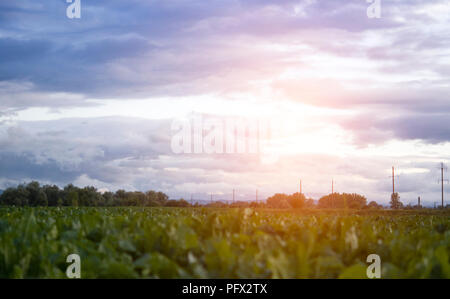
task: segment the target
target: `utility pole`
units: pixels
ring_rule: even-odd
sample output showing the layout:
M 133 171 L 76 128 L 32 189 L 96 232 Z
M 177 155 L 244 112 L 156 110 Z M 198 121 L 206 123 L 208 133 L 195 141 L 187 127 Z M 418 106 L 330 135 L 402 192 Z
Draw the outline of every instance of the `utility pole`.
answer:
M 441 200 L 441 206 L 443 209 L 444 205 L 444 186 L 443 188 L 444 181 L 443 174 L 444 166 L 442 162 L 441 165 L 441 197 L 442 195 Z
M 421 206 L 420 201 L 420 195 L 418 198 L 418 207 L 420 207 Z
M 446 170 L 447 169 L 445 165 L 441 162 L 440 168 L 441 172 L 441 177 L 440 181 L 441 185 L 441 207 L 444 208 L 444 182 L 448 182 L 448 180 L 444 180 L 444 170 Z
M 332 194 L 334 194 L 334 181 L 332 178 Z
M 193 205 L 193 195 L 191 193 L 191 205 Z
M 392 194 L 396 193 L 395 192 L 395 183 L 394 176 L 395 178 L 394 173 L 394 165 L 392 168 L 392 182 L 393 190 Z
M 397 175 L 396 177 L 395 172 L 395 168 L 396 167 L 392 166 L 392 175 L 388 177 L 392 179 L 392 194 L 396 193 L 395 192 L 395 177 L 399 178 L 398 177 L 400 176 Z

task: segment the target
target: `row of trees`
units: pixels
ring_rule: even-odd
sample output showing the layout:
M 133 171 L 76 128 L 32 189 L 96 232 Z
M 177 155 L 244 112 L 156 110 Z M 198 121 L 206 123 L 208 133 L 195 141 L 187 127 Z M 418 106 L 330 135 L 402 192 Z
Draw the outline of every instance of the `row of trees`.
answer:
M 0 196 L 0 205 L 27 206 L 188 206 L 189 204 L 183 200 L 177 201 L 169 200 L 167 195 L 161 192 L 152 191 L 142 192 L 128 192 L 124 190 L 119 190 L 115 192 L 109 192 L 101 193 L 94 187 L 88 187 L 80 188 L 72 185 L 68 185 L 62 189 L 55 185 L 46 185 L 42 186 L 37 182 L 32 182 L 28 184 L 23 184 L 16 187 L 6 189 Z
M 321 197 L 316 206 L 311 198 L 307 199 L 304 194 L 296 193 L 290 195 L 278 193 L 267 199 L 267 207 L 276 208 L 310 208 L 314 207 L 321 208 L 330 208 L 343 209 L 347 208 L 352 209 L 383 209 L 383 206 L 374 201 L 367 203 L 366 197 L 355 193 L 334 193 Z M 419 209 L 423 207 L 409 204 L 405 206 L 400 200 L 400 197 L 398 193 L 393 193 L 389 204 L 391 209 Z
M 88 187 L 80 188 L 70 184 L 62 189 L 55 185 L 46 185 L 42 186 L 37 182 L 34 181 L 28 184 L 21 184 L 16 187 L 7 189 L 0 193 L 0 205 L 23 206 L 160 206 L 183 207 L 192 206 L 185 199 L 175 200 L 169 200 L 167 195 L 161 192 L 152 191 L 142 192 L 137 191 L 129 192 L 122 190 L 101 193 L 94 187 Z M 282 193 L 278 193 L 266 199 L 266 203 L 249 203 L 245 202 L 230 204 L 221 203 L 207 204 L 207 206 L 222 207 L 242 207 L 246 206 L 276 208 L 290 208 L 297 209 L 318 207 L 319 208 L 379 209 L 384 208 L 372 200 L 369 204 L 364 196 L 354 193 L 334 193 L 321 197 L 316 205 L 313 199 L 307 198 L 301 193 L 295 193 L 290 195 Z M 401 202 L 398 193 L 394 193 L 391 197 L 390 206 L 393 209 L 400 209 L 405 208 Z
M 367 199 L 361 195 L 353 193 L 352 194 L 346 193 L 334 193 L 327 195 L 320 198 L 317 204 L 317 208 L 348 208 L 352 209 L 375 208 L 380 208 L 382 207 L 375 202 L 371 202 L 367 206 Z M 278 193 L 267 199 L 267 206 L 274 208 L 292 208 L 296 209 L 303 208 L 311 208 L 316 206 L 313 200 L 304 196 L 304 194 L 296 193 L 290 195 Z

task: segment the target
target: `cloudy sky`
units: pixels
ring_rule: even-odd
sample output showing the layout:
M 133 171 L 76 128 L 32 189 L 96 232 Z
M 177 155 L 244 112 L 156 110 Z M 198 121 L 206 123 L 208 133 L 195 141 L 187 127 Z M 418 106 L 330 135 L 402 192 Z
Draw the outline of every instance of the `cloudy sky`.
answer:
M 231 199 L 232 190 L 236 189 L 237 199 L 253 199 L 257 188 L 261 199 L 278 192 L 292 193 L 298 191 L 300 178 L 306 195 L 316 198 L 331 192 L 331 181 L 335 180 L 335 192 L 360 192 L 370 200 L 387 203 L 392 191 L 390 175 L 392 166 L 397 167 L 396 187 L 404 203 L 416 202 L 419 195 L 428 205 L 440 201 L 439 162 L 450 162 L 450 2 L 446 0 L 381 0 L 381 18 L 369 18 L 366 11 L 371 4 L 363 0 L 340 1 L 332 0 L 133 0 L 81 0 L 81 18 L 68 19 L 66 0 L 17 0 L 0 2 L 0 189 L 31 180 L 62 185 L 72 182 L 79 186 L 92 185 L 102 189 L 162 190 L 174 198 L 208 199 L 211 193 L 218 199 Z M 268 142 L 270 150 L 259 150 L 255 153 L 179 153 L 173 148 L 174 138 L 181 136 L 179 124 L 192 123 L 193 118 L 201 119 L 204 136 L 213 130 L 204 123 L 224 123 L 228 119 L 268 124 L 270 135 L 258 134 L 258 142 Z

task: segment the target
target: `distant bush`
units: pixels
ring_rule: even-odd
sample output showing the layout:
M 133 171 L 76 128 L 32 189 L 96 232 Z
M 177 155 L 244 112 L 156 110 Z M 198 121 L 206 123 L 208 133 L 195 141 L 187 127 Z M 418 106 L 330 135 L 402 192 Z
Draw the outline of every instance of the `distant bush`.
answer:
M 186 200 L 182 199 L 178 200 L 170 200 L 166 202 L 165 206 L 170 207 L 189 207 L 190 205 Z
M 360 209 L 365 208 L 367 200 L 364 196 L 354 193 L 351 194 L 347 193 L 338 194 L 340 193 L 334 193 L 324 196 L 319 199 L 318 206 L 320 208 L 341 208 Z
M 308 207 L 311 203 L 311 200 L 307 199 L 304 195 L 305 194 L 296 193 L 289 195 L 282 193 L 278 193 L 268 198 L 266 202 L 267 203 L 267 207 L 272 208 L 282 208 L 280 209 L 291 208 L 298 209 L 305 208 L 308 204 Z
M 366 207 L 366 208 L 374 210 L 381 209 L 383 209 L 383 206 L 378 204 L 377 202 L 373 201 L 371 201 Z

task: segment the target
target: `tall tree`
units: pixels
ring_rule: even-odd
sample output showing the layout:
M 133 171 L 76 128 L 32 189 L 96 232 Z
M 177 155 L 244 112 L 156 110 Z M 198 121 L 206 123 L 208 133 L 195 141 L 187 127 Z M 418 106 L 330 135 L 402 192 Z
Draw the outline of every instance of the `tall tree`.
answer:
M 398 193 L 396 192 L 391 194 L 390 207 L 393 209 L 401 209 L 403 206 L 402 202 L 400 201 L 400 197 Z

